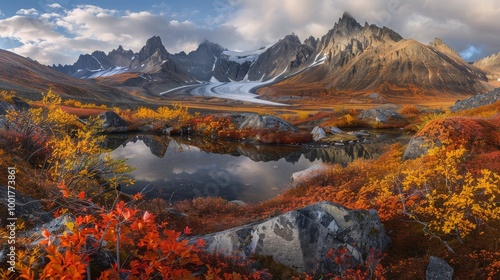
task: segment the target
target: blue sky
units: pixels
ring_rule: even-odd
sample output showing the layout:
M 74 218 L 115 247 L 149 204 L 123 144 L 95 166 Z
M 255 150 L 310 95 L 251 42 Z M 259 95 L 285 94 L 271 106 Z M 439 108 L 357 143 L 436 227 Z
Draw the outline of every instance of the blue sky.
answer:
M 196 0 L 188 1 L 120 0 L 28 0 L 24 1 L 1 1 L 0 6 L 0 47 L 37 60 L 45 64 L 70 64 L 77 60 L 79 54 L 100 50 L 108 52 L 120 45 L 138 52 L 150 36 L 159 35 L 168 51 L 172 53 L 194 50 L 205 38 L 232 50 L 251 50 L 272 43 L 293 32 L 303 39 L 311 35 L 318 38 L 327 33 L 346 10 L 362 24 L 366 22 L 391 28 L 406 38 L 412 38 L 426 44 L 438 37 L 471 61 L 500 51 L 500 30 L 496 21 L 500 16 L 500 1 L 494 0 L 355 0 Z

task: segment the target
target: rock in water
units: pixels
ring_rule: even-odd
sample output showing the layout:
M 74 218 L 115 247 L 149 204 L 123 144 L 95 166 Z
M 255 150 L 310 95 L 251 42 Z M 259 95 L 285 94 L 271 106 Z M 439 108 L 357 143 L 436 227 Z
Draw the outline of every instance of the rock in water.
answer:
M 440 258 L 434 256 L 430 256 L 429 264 L 426 271 L 426 280 L 451 280 L 453 275 L 454 270 L 447 262 Z
M 106 132 L 124 132 L 129 131 L 128 124 L 127 122 L 114 112 L 112 111 L 108 111 L 99 115 L 100 117 L 103 121 L 103 128 L 104 128 Z
M 339 205 L 328 202 L 321 202 L 300 209 L 294 210 L 278 216 L 254 223 L 203 236 L 193 237 L 189 240 L 193 242 L 201 238 L 207 243 L 206 251 L 210 253 L 218 253 L 229 256 L 249 257 L 253 255 L 272 256 L 275 261 L 300 271 L 309 273 L 318 272 L 330 272 L 338 269 L 332 259 L 327 257 L 327 252 L 331 249 L 346 248 L 351 256 L 351 265 L 362 264 L 371 253 L 384 251 L 388 245 L 389 239 L 379 219 L 378 214 L 375 210 L 351 210 Z

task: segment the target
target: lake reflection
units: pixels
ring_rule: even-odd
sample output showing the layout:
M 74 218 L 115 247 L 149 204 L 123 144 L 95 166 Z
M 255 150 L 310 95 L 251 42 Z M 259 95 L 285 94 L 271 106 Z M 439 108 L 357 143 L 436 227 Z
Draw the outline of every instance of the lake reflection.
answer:
M 135 185 L 122 190 L 128 193 L 136 193 L 145 189 L 148 198 L 161 197 L 168 200 L 174 201 L 202 196 L 219 196 L 229 200 L 241 200 L 247 202 L 257 202 L 272 198 L 290 186 L 292 174 L 305 169 L 317 163 L 326 162 L 333 162 L 345 164 L 357 158 L 370 158 L 375 157 L 382 152 L 383 146 L 378 144 L 364 145 L 359 144 L 325 148 L 301 146 L 260 145 L 248 144 L 234 141 L 214 140 L 209 140 L 199 137 L 175 137 L 144 135 L 120 135 L 108 138 L 108 147 L 115 149 L 111 154 L 115 159 L 127 159 L 127 163 L 136 169 L 130 175 L 136 181 Z

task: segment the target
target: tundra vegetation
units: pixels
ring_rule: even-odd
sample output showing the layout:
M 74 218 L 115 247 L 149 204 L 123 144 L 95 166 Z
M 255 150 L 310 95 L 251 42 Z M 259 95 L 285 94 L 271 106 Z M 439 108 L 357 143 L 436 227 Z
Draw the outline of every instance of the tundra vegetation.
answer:
M 199 198 L 171 203 L 158 198 L 146 202 L 142 194 L 126 195 L 119 190 L 134 182 L 126 177 L 131 168 L 125 162 L 112 159 L 102 144 L 105 139 L 99 117 L 88 117 L 84 123 L 77 117 L 95 115 L 106 110 L 113 110 L 135 127 L 151 126 L 155 132 L 170 126 L 179 130 L 186 126 L 205 136 L 239 139 L 261 134 L 278 143 L 300 141 L 285 135 L 271 135 L 266 131 L 237 130 L 226 117 L 193 113 L 181 104 L 175 104 L 171 107 L 124 109 L 81 103 L 74 100 L 63 100 L 49 90 L 41 102 L 33 103 L 28 111 L 9 110 L 6 115 L 6 128 L 0 131 L 0 176 L 7 177 L 7 166 L 17 166 L 19 183 L 16 191 L 41 201 L 45 212 L 64 221 L 64 228 L 58 232 L 51 232 L 28 218 L 20 219 L 17 224 L 18 229 L 16 274 L 3 267 L 0 274 L 3 279 L 271 279 L 423 279 L 430 255 L 442 257 L 454 267 L 456 278 L 493 279 L 500 277 L 500 188 L 500 102 L 487 106 L 457 113 L 427 113 L 414 106 L 405 106 L 398 112 L 407 119 L 406 128 L 417 131 L 417 135 L 436 138 L 429 145 L 426 153 L 414 159 L 402 160 L 405 147 L 395 143 L 380 158 L 369 160 L 359 159 L 346 166 L 331 165 L 321 174 L 267 201 L 241 206 L 216 197 Z M 250 260 L 210 255 L 203 251 L 205 244 L 201 241 L 191 244 L 184 238 L 190 235 L 214 232 L 272 216 L 315 203 L 326 200 L 357 209 L 376 209 L 392 241 L 387 253 L 362 266 L 350 266 L 348 251 L 342 248 L 332 249 L 327 256 L 342 268 L 341 275 L 307 275 L 298 273 L 264 256 L 256 256 Z M 321 120 L 325 126 L 358 127 L 367 124 L 356 118 L 357 110 L 339 110 L 332 112 L 287 112 L 281 116 L 297 125 L 308 121 Z M 96 259 L 106 252 L 109 267 L 101 267 Z M 1 91 L 0 100 L 10 102 L 15 93 Z M 467 127 L 459 133 L 447 131 L 449 124 Z M 3 226 L 0 231 L 3 245 L 7 243 L 8 233 Z

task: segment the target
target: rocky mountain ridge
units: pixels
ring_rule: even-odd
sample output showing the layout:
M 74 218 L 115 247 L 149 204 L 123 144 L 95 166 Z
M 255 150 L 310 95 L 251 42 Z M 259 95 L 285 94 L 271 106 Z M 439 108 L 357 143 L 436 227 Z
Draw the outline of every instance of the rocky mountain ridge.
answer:
M 287 91 L 301 85 L 311 85 L 316 90 L 345 93 L 354 92 L 409 93 L 415 94 L 419 91 L 430 93 L 444 92 L 449 93 L 473 94 L 490 90 L 486 83 L 488 79 L 484 71 L 464 61 L 459 54 L 437 37 L 429 46 L 410 39 L 405 39 L 396 32 L 386 27 L 358 23 L 349 13 L 344 13 L 329 32 L 320 38 L 309 37 L 302 42 L 295 34 L 288 35 L 274 44 L 251 52 L 238 52 L 230 51 L 215 43 L 205 41 L 195 50 L 187 54 L 183 52 L 171 54 L 167 51 L 158 36 L 151 37 L 139 52 L 126 51 L 120 46 L 106 55 L 104 52 L 96 51 L 89 55 L 82 55 L 74 65 L 52 66 L 56 70 L 77 78 L 93 78 L 118 75 L 127 72 L 146 74 L 147 85 L 136 85 L 150 91 L 164 91 L 174 87 L 199 83 L 252 81 L 257 82 L 278 82 L 270 92 Z

